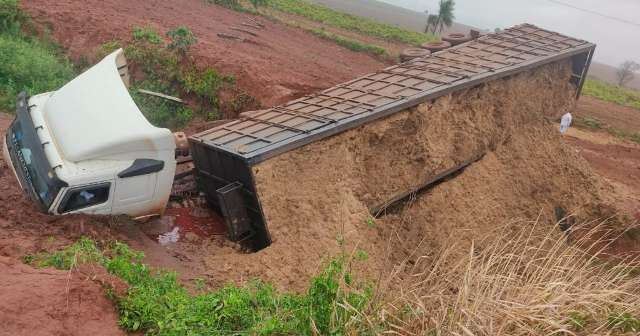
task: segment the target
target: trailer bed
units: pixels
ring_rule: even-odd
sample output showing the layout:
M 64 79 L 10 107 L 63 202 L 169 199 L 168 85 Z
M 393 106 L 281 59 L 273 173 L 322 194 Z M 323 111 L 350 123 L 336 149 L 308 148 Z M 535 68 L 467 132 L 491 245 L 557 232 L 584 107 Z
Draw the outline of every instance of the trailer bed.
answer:
M 222 209 L 221 205 L 230 203 L 223 200 L 218 190 L 235 183 L 237 192 L 245 202 L 235 205 L 247 211 L 235 211 L 244 218 L 227 218 L 228 224 L 241 223 L 252 230 L 246 237 L 257 250 L 271 243 L 250 167 L 283 153 L 362 125 L 448 94 L 564 59 L 572 59 L 572 79 L 578 97 L 596 46 L 592 43 L 569 37 L 528 24 L 523 24 L 433 54 L 429 56 L 386 68 L 317 93 L 300 98 L 277 107 L 249 115 L 190 137 L 199 184 L 207 195 L 210 204 L 226 214 L 234 212 Z

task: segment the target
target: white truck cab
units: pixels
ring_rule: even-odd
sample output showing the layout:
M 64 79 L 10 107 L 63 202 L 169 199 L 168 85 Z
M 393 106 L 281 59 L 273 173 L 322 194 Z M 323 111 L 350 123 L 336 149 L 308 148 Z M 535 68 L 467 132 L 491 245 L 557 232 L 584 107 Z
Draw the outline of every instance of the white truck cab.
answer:
M 3 149 L 4 158 L 11 166 L 22 188 L 40 207 L 42 211 L 55 215 L 75 213 L 104 214 L 109 215 L 124 214 L 138 218 L 162 214 L 170 194 L 176 167 L 174 136 L 170 130 L 156 127 L 150 124 L 136 105 L 128 92 L 129 77 L 123 51 L 120 49 L 106 57 L 100 62 L 56 91 L 28 97 L 23 93 L 18 96 L 16 118 L 6 133 Z

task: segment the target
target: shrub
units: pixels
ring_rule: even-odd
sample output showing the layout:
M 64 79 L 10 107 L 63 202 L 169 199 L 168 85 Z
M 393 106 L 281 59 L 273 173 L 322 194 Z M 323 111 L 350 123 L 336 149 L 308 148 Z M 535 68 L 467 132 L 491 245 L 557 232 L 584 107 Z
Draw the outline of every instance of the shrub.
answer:
M 22 22 L 25 20 L 25 17 L 19 8 L 18 4 L 18 0 L 0 0 L 0 33 L 8 33 L 15 34 L 18 32 Z
M 137 90 L 144 89 L 171 95 L 177 95 L 177 92 L 164 82 L 155 80 L 148 79 L 134 84 L 131 88 L 130 93 L 136 104 L 145 116 L 153 125 L 175 129 L 185 126 L 193 117 L 193 113 L 190 108 L 182 104 L 159 97 L 141 93 Z
M 17 36 L 5 34 L 0 34 L 0 79 L 0 108 L 10 111 L 14 111 L 16 95 L 23 90 L 32 95 L 57 89 L 73 77 L 72 65 L 65 59 L 59 57 L 45 44 L 37 40 L 32 40 Z
M 182 72 L 179 80 L 185 92 L 194 94 L 200 98 L 203 106 L 213 110 L 211 112 L 216 113 L 219 104 L 218 97 L 218 93 L 220 89 L 229 84 L 233 84 L 235 81 L 233 77 L 220 75 L 218 72 L 210 68 L 203 70 L 192 68 L 192 69 Z M 213 117 L 209 115 L 206 117 L 210 118 Z
M 153 28 L 149 27 L 143 27 L 135 26 L 132 31 L 132 36 L 134 41 L 143 42 L 149 43 L 157 45 L 161 44 L 163 41 L 161 37 Z
M 196 97 L 201 111 L 207 119 L 214 119 L 218 117 L 219 102 L 218 93 L 223 87 L 234 83 L 233 77 L 220 75 L 215 69 L 197 67 L 187 56 L 189 47 L 195 43 L 196 39 L 192 32 L 186 27 L 178 27 L 167 34 L 172 41 L 165 46 L 157 33 L 151 28 L 134 28 L 133 43 L 125 49 L 126 54 L 133 67 L 140 67 L 145 77 L 144 83 L 135 84 L 136 90 L 132 90 L 132 95 L 142 111 L 149 117 L 150 121 L 156 125 L 164 127 L 177 127 L 184 126 L 193 116 L 193 111 L 183 106 L 170 101 L 165 101 L 161 98 L 144 95 L 137 93 L 138 88 L 147 89 L 171 95 L 190 94 Z
M 35 94 L 53 90 L 58 88 L 71 78 L 73 74 L 73 69 L 67 60 L 58 56 L 57 51 L 54 45 L 46 41 L 28 37 L 20 32 L 20 27 L 26 22 L 27 18 L 19 9 L 17 0 L 0 0 L 0 109 L 14 111 L 16 95 L 21 91 L 25 91 L 29 94 Z
M 168 32 L 167 35 L 171 40 L 170 44 L 168 46 L 170 49 L 174 49 L 179 51 L 182 55 L 186 55 L 191 46 L 197 42 L 196 38 L 192 31 L 186 27 L 182 26 Z

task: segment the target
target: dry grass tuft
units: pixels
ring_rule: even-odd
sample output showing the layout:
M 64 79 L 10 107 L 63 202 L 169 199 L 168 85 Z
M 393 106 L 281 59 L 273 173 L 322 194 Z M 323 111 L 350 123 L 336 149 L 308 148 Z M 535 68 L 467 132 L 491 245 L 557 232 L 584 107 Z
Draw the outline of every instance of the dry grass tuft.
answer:
M 472 246 L 464 257 L 454 256 L 455 246 L 443 251 L 435 261 L 421 266 L 421 259 L 410 269 L 398 270 L 387 285 L 402 289 L 400 293 L 384 304 L 380 316 L 391 329 L 388 333 L 406 335 L 590 335 L 634 333 L 640 331 L 640 278 L 637 271 L 637 260 L 629 258 L 614 261 L 604 251 L 616 237 L 602 225 L 584 232 L 574 232 L 565 237 L 557 228 L 545 234 L 537 234 L 540 230 L 534 223 L 514 232 L 512 227 L 506 228 L 492 239 Z M 407 272 L 413 276 L 399 276 Z

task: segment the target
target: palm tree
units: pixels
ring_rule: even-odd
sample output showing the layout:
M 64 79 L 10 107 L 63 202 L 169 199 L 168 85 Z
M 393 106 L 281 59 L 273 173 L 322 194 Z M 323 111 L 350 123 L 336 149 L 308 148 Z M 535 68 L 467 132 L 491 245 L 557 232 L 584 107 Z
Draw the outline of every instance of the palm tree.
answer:
M 455 0 L 440 0 L 439 7 L 436 24 L 432 27 L 434 35 L 437 29 L 439 33 L 443 33 L 442 32 L 445 26 L 449 27 L 453 24 L 453 20 L 455 19 L 454 11 L 455 7 Z
M 424 32 L 428 34 L 431 30 L 435 31 L 436 27 L 437 27 L 438 15 L 430 14 L 428 14 L 428 10 L 424 12 L 429 15 L 427 17 L 427 22 L 426 27 Z

